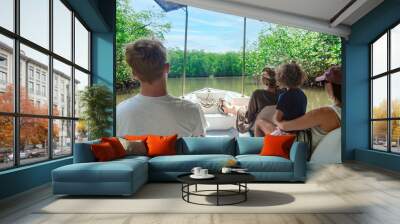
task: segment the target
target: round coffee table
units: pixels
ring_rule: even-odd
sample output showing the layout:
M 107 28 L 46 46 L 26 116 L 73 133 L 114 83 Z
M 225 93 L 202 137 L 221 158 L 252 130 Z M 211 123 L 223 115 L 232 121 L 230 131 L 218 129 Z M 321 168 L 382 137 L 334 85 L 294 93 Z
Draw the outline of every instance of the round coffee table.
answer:
M 236 173 L 223 174 L 221 173 L 213 174 L 215 177 L 211 179 L 194 179 L 190 177 L 191 173 L 188 174 L 184 174 L 177 177 L 177 180 L 182 183 L 182 199 L 189 203 L 201 205 L 218 205 L 216 206 L 231 205 L 238 204 L 247 201 L 247 194 L 249 190 L 246 184 L 255 180 L 254 176 L 250 174 Z M 216 197 L 216 204 L 206 204 L 194 202 L 190 200 L 191 196 Z M 232 197 L 234 196 L 240 196 L 240 199 L 236 201 L 228 203 L 221 203 L 221 197 Z M 217 189 L 213 190 L 198 190 L 197 185 L 215 185 Z M 228 190 L 220 189 L 220 185 L 235 185 L 238 187 L 237 190 Z M 195 190 L 193 191 L 190 190 L 190 186 L 195 186 Z M 216 194 L 206 194 L 206 193 L 214 192 Z

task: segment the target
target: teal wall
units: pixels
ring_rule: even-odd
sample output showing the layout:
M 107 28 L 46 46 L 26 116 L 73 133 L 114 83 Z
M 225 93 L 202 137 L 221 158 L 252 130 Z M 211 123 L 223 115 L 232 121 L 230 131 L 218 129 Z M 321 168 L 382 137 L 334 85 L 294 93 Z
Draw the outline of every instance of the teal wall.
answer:
M 400 0 L 385 0 L 384 2 L 353 25 L 350 38 L 344 44 L 344 71 L 345 75 L 344 86 L 345 92 L 344 97 L 343 124 L 343 160 L 357 160 L 390 169 L 398 170 L 400 163 L 399 157 L 394 155 L 386 155 L 388 154 L 369 150 L 370 133 L 369 114 L 369 107 L 370 103 L 369 92 L 369 44 L 381 34 L 394 24 L 400 22 Z
M 114 33 L 92 33 L 92 69 L 93 75 L 92 79 L 93 83 L 103 84 L 109 87 L 113 94 L 114 98 L 113 120 L 115 121 L 115 107 L 116 97 L 116 91 L 114 83 L 115 83 L 114 66 Z M 114 123 L 113 127 L 110 127 L 110 132 L 115 136 L 115 122 Z
M 400 172 L 400 155 L 398 155 L 390 153 L 375 151 L 373 151 L 365 149 L 356 149 L 355 152 L 355 160 L 360 161 L 367 164 L 388 169 L 395 171 Z
M 92 32 L 92 36 L 91 40 L 92 46 L 91 59 L 92 83 L 101 83 L 107 85 L 112 91 L 115 98 L 114 83 L 115 78 L 114 63 L 115 6 L 115 1 L 111 0 L 66 0 L 79 15 Z M 22 192 L 47 183 L 51 181 L 51 171 L 56 168 L 62 166 L 72 163 L 72 157 L 62 159 L 54 160 L 0 172 L 0 199 Z M 114 127 L 110 127 L 110 131 L 115 131 Z
M 0 173 L 0 199 L 22 192 L 41 185 L 48 183 L 51 179 L 51 171 L 56 168 L 62 166 L 67 165 L 72 163 L 72 157 L 57 160 L 49 161 L 42 163 L 26 166 L 10 170 L 7 170 Z

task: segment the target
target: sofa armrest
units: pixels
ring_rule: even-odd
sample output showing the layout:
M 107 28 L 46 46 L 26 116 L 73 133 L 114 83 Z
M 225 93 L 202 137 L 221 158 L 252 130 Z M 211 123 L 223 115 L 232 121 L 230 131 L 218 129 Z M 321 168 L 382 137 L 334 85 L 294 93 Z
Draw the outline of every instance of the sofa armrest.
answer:
M 91 141 L 89 142 L 77 143 L 74 145 L 73 162 L 74 163 L 78 163 L 95 162 L 96 160 L 91 150 L 91 145 L 94 144 L 101 142 L 99 141 Z
M 294 182 L 295 181 L 305 181 L 306 179 L 306 168 L 307 148 L 307 144 L 303 142 L 294 142 L 291 148 L 290 155 L 290 159 L 293 163 L 294 168 L 293 173 Z

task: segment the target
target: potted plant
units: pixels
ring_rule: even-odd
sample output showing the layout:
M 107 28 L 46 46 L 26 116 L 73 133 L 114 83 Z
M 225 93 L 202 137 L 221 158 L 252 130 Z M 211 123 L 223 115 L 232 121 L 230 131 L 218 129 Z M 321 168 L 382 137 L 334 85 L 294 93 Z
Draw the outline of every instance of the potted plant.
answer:
M 109 131 L 112 126 L 112 115 L 113 101 L 112 92 L 107 87 L 103 85 L 96 84 L 85 88 L 80 94 L 80 105 L 79 105 L 82 109 L 82 118 L 87 128 L 88 136 L 89 140 L 98 139 L 98 138 L 110 136 L 110 131 Z

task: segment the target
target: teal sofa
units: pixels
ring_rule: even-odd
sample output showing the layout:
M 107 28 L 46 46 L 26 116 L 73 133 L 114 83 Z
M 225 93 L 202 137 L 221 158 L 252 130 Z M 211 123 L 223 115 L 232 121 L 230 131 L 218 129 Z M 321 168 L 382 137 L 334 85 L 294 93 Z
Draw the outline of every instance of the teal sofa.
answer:
M 212 172 L 217 172 L 230 160 L 236 160 L 241 167 L 246 169 L 256 177 L 256 181 L 263 182 L 304 182 L 306 178 L 306 169 L 307 147 L 305 143 L 295 141 L 290 152 L 290 159 L 272 156 L 262 156 L 258 155 L 263 145 L 263 138 L 244 137 L 240 138 L 218 137 L 190 137 L 179 139 L 177 143 L 177 155 L 169 156 L 148 157 L 144 156 L 129 156 L 121 159 L 105 162 L 96 162 L 90 148 L 91 144 L 98 143 L 95 141 L 75 144 L 74 163 L 69 165 L 58 168 L 52 171 L 52 185 L 54 194 L 79 195 L 132 195 L 142 186 L 149 181 L 154 182 L 176 181 L 178 175 L 190 172 L 193 167 L 199 166 L 208 169 Z

